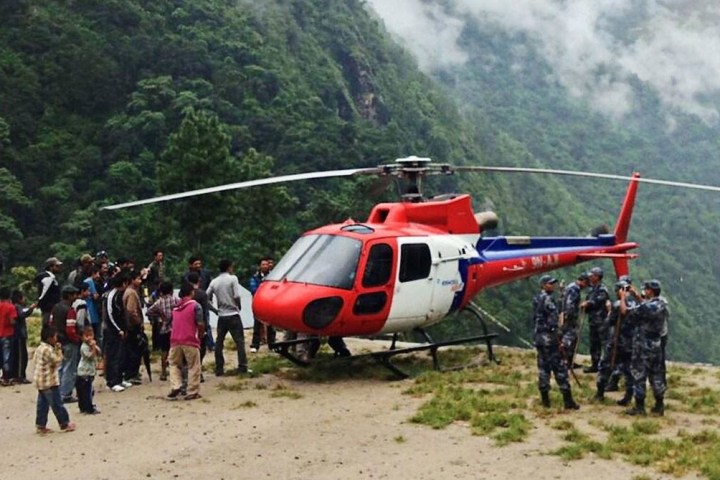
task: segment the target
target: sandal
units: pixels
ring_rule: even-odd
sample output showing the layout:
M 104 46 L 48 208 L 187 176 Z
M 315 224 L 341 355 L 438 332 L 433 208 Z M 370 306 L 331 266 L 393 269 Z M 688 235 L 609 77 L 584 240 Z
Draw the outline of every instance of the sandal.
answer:
M 198 399 L 203 397 L 198 393 L 194 393 L 194 394 L 187 395 L 185 398 L 185 400 L 193 400 Z
M 42 435 L 49 434 L 55 432 L 51 429 L 46 427 L 42 427 L 38 426 L 36 429 L 36 433 Z
M 71 432 L 75 431 L 76 427 L 77 426 L 73 423 L 71 422 L 60 427 L 63 432 Z

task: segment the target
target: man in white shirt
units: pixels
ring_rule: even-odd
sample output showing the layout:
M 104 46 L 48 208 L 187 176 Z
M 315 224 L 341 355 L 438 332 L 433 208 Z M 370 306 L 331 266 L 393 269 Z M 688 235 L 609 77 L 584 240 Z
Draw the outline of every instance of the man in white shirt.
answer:
M 248 368 L 244 337 L 244 332 L 240 314 L 241 303 L 240 298 L 241 287 L 236 276 L 232 274 L 233 266 L 230 260 L 225 259 L 220 261 L 219 267 L 220 273 L 216 278 L 212 280 L 206 292 L 210 301 L 215 297 L 217 298 L 218 312 L 217 334 L 215 346 L 215 376 L 224 376 L 224 356 L 223 351 L 225 335 L 229 332 L 237 346 L 238 363 L 237 374 L 252 373 Z

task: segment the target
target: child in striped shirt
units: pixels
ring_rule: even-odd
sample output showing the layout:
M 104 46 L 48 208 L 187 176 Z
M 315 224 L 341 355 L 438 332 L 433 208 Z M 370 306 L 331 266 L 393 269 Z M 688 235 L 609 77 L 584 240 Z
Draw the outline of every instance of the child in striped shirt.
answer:
M 35 367 L 34 372 L 34 379 L 38 392 L 36 416 L 36 425 L 37 433 L 42 434 L 52 433 L 51 429 L 47 428 L 48 412 L 51 407 L 62 431 L 71 432 L 75 430 L 75 424 L 70 422 L 69 415 L 63 404 L 60 394 L 58 369 L 63 359 L 62 347 L 58 341 L 56 328 L 49 325 L 44 327 L 41 332 L 41 342 L 34 354 Z

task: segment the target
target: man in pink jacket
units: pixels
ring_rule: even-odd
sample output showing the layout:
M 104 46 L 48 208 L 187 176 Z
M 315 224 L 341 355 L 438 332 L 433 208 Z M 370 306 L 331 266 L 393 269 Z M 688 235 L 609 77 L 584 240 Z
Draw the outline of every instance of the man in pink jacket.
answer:
M 171 399 L 177 398 L 181 394 L 183 361 L 187 362 L 188 374 L 188 383 L 186 401 L 201 398 L 199 393 L 201 373 L 200 352 L 200 338 L 203 338 L 205 328 L 203 317 L 202 307 L 193 298 L 194 287 L 184 282 L 179 291 L 180 303 L 173 309 L 172 318 L 172 330 L 170 340 L 170 350 L 169 354 L 171 390 L 167 397 Z

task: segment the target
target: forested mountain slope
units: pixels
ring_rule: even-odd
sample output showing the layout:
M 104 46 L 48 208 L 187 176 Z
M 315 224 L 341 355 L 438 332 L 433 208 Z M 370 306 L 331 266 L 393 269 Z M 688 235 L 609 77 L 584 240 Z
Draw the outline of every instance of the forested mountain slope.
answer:
M 720 129 L 714 115 L 720 100 L 711 80 L 706 82 L 715 94 L 698 95 L 692 107 L 667 102 L 668 92 L 656 89 L 652 77 L 643 82 L 637 74 L 624 73 L 612 58 L 593 54 L 606 46 L 585 29 L 601 30 L 603 41 L 610 34 L 631 45 L 663 40 L 641 38 L 661 14 L 636 8 L 624 13 L 619 2 L 609 14 L 600 7 L 572 6 L 549 0 L 533 4 L 513 21 L 503 18 L 512 8 L 487 2 L 454 1 L 444 2 L 404 2 L 418 24 L 427 21 L 426 30 L 441 40 L 443 51 L 452 51 L 457 61 L 428 60 L 428 54 L 413 49 L 417 36 L 406 22 L 395 22 L 386 8 L 377 7 L 407 46 L 428 64 L 426 68 L 462 106 L 463 113 L 485 131 L 477 137 L 488 163 L 593 171 L 628 175 L 635 170 L 648 177 L 720 185 Z M 630 236 L 641 244 L 639 259 L 631 264 L 634 279 L 660 278 L 673 308 L 671 354 L 696 361 L 718 360 L 715 333 L 720 325 L 716 309 L 719 275 L 716 260 L 720 254 L 720 197 L 716 194 L 641 185 Z M 612 227 L 626 185 L 594 180 L 541 179 L 570 195 L 553 206 L 554 214 L 566 214 L 588 228 L 604 222 Z M 553 214 L 536 208 L 527 215 L 501 215 L 506 233 L 558 231 Z M 498 313 L 503 311 L 502 303 L 525 293 L 517 287 L 509 287 L 485 296 Z M 675 40 L 702 35 L 702 28 L 690 32 L 678 29 L 666 34 Z M 573 30 L 575 37 L 562 31 L 555 34 L 536 25 L 544 23 Z M 558 59 L 547 53 L 548 43 L 570 58 Z M 572 14 L 607 15 L 593 23 Z M 670 71 L 663 56 L 640 59 L 658 63 Z M 690 78 L 703 72 L 690 64 L 684 73 Z M 511 307 L 508 320 L 522 316 L 522 310 Z M 516 141 L 515 152 L 509 152 L 502 139 Z M 516 222 L 526 218 L 538 224 L 519 226 Z M 614 44 L 616 56 L 628 55 L 624 49 Z M 547 18 L 530 17 L 537 7 Z M 574 61 L 592 64 L 587 67 L 562 63 Z M 680 84 L 674 94 L 677 99 L 684 95 Z M 539 38 L 535 29 L 552 38 Z M 625 87 L 621 99 L 613 94 Z M 600 57 L 593 68 L 593 55 Z M 697 116 L 688 110 L 707 114 Z M 607 271 L 611 262 L 604 262 Z
M 394 195 L 373 196 L 371 180 L 336 180 L 221 194 L 116 212 L 98 211 L 104 204 L 283 173 L 374 165 L 411 154 L 429 156 L 438 161 L 578 168 L 626 174 L 634 167 L 652 176 L 675 173 L 678 161 L 687 162 L 688 181 L 704 174 L 699 163 L 692 163 L 685 147 L 695 138 L 709 139 L 712 132 L 690 117 L 677 128 L 685 136 L 667 138 L 653 116 L 622 128 L 570 99 L 559 85 L 538 84 L 530 71 L 517 76 L 505 49 L 517 40 L 479 24 L 469 24 L 462 37 L 467 54 L 478 59 L 492 51 L 498 62 L 478 68 L 436 70 L 435 81 L 419 71 L 416 61 L 385 32 L 383 23 L 362 1 L 312 1 L 138 0 L 86 1 L 12 0 L 0 3 L 0 226 L 0 249 L 5 265 L 36 265 L 55 253 L 68 261 L 96 248 L 144 260 L 156 246 L 163 247 L 175 273 L 181 271 L 190 253 L 201 253 L 211 267 L 225 255 L 236 260 L 245 273 L 262 254 L 280 255 L 303 230 L 349 217 L 364 219 L 373 203 Z M 700 196 L 647 190 L 640 198 L 632 235 L 644 244 L 637 276 L 656 275 L 666 283 L 674 314 L 672 352 L 676 358 L 719 361 L 712 308 L 717 280 L 714 264 L 717 202 Z M 436 191 L 467 190 L 474 194 L 477 209 L 494 208 L 502 216 L 500 234 L 584 234 L 599 223 L 613 223 L 625 185 L 599 185 L 536 177 L 471 177 L 435 182 Z M 534 281 L 483 294 L 482 301 L 518 331 L 527 331 L 527 306 Z M 703 142 L 704 153 L 713 153 L 718 143 Z M 656 130 L 644 134 L 647 122 Z M 652 91 L 644 90 L 652 106 Z

